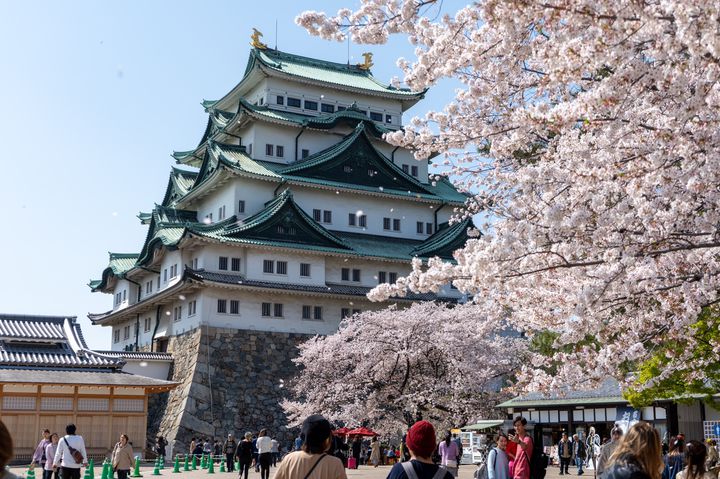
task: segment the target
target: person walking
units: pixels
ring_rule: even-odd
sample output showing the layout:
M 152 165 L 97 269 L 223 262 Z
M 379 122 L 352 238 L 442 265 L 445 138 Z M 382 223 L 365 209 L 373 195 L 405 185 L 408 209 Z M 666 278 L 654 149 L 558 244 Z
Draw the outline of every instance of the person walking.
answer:
M 488 479 L 510 479 L 509 460 L 505 451 L 506 451 L 508 440 L 507 436 L 503 432 L 497 434 L 494 439 L 496 446 L 489 451 L 487 461 L 487 466 Z
M 42 437 L 35 449 L 30 466 L 30 468 L 34 468 L 36 464 L 37 464 L 44 468 L 47 461 L 45 453 L 46 446 L 50 443 L 50 433 L 49 429 L 45 429 L 41 433 Z
M 156 440 L 155 452 L 160 459 L 162 464 L 165 465 L 166 450 L 167 442 L 164 437 L 159 435 Z
M 346 473 L 341 460 L 327 453 L 332 443 L 332 430 L 329 421 L 320 415 L 311 415 L 303 422 L 301 435 L 303 442 L 301 450 L 292 452 L 285 456 L 275 474 L 274 479 L 347 479 Z
M 458 471 L 458 465 L 457 460 L 458 454 L 457 445 L 452 439 L 450 431 L 447 431 L 443 440 L 439 445 L 439 452 L 441 460 L 441 464 L 455 477 L 457 477 Z
M 573 449 L 573 460 L 577 468 L 577 474 L 580 475 L 584 474 L 583 467 L 585 459 L 585 446 L 584 442 L 580 440 L 577 434 L 574 434 L 572 443 Z
M 685 443 L 683 434 L 679 434 L 671 444 L 669 452 L 665 457 L 665 466 L 662 475 L 662 479 L 675 479 L 677 474 L 683 469 L 685 457 Z
M 243 440 L 240 441 L 235 452 L 235 457 L 238 461 L 239 469 L 239 478 L 248 479 L 248 475 L 253 459 L 253 455 L 252 432 L 246 432 Z
M 272 440 L 267 434 L 267 429 L 262 429 L 259 433 L 256 443 L 258 454 L 258 460 L 260 467 L 261 479 L 269 479 L 269 471 L 272 461 Z
M 453 476 L 444 466 L 435 464 L 432 460 L 432 456 L 436 448 L 436 434 L 433 425 L 427 421 L 422 420 L 417 422 L 411 426 L 406 435 L 405 444 L 410 455 L 410 460 L 396 463 L 392 468 L 386 479 L 453 479 Z
M 58 471 L 53 469 L 53 460 L 57 447 L 59 441 L 59 437 L 57 433 L 52 433 L 50 436 L 50 441 L 45 447 L 45 451 L 44 455 L 47 458 L 43 467 L 43 479 L 59 479 L 59 475 Z
M 530 479 L 530 466 L 533 450 L 533 442 L 526 430 L 527 420 L 521 416 L 517 416 L 513 422 L 513 426 L 516 431 L 516 435 L 509 436 L 508 439 L 516 443 L 517 447 L 514 463 L 513 474 L 514 479 Z
M 602 446 L 601 447 L 597 462 L 597 469 L 596 474 L 598 478 L 605 472 L 610 458 L 617 447 L 622 437 L 623 432 L 620 427 L 615 426 L 611 432 L 611 437 L 610 441 Z
M 118 479 L 127 479 L 129 473 L 133 466 L 134 460 L 134 456 L 132 447 L 129 443 L 129 437 L 125 434 L 121 434 L 119 441 L 113 448 L 111 459 L 113 470 L 117 472 Z
M 632 426 L 620 441 L 610 458 L 602 479 L 660 479 L 663 468 L 662 452 L 659 433 L 651 424 L 641 421 Z
M 53 461 L 55 467 L 61 467 L 61 477 L 64 479 L 80 479 L 80 467 L 87 467 L 87 454 L 84 440 L 81 436 L 76 434 L 76 427 L 73 423 L 66 425 L 66 434 L 59 442 Z
M 569 474 L 568 468 L 572 457 L 572 442 L 570 441 L 566 432 L 563 432 L 560 440 L 558 443 L 558 453 L 560 468 L 560 475 Z
M 226 440 L 223 445 L 222 449 L 226 459 L 226 468 L 227 472 L 234 472 L 234 456 L 237 448 L 237 444 L 234 437 L 232 433 L 229 433 Z
M 277 466 L 277 460 L 278 462 L 280 452 L 279 447 L 280 446 L 279 441 L 273 438 L 274 439 L 271 439 L 272 448 L 271 446 L 272 460 L 272 466 L 275 467 Z
M 711 472 L 706 469 L 706 462 L 708 451 L 706 446 L 702 442 L 695 440 L 689 440 L 686 446 L 685 457 L 686 467 L 676 475 L 677 479 L 717 479 L 717 475 Z
M 370 462 L 376 469 L 380 462 L 381 458 L 380 443 L 377 437 L 373 437 L 370 446 L 371 450 L 370 457 Z

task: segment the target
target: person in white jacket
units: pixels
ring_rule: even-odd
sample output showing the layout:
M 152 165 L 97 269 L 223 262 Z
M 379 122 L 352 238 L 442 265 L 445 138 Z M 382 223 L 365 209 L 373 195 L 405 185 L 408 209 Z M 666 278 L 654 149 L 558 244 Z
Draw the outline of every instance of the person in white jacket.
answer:
M 54 468 L 61 467 L 62 472 L 61 477 L 64 479 L 80 479 L 80 467 L 87 467 L 88 458 L 83 437 L 76 434 L 76 427 L 73 423 L 66 426 L 66 435 L 60 439 L 55 453 L 54 462 Z M 82 456 L 82 461 L 77 463 L 70 449 L 71 448 L 79 451 Z

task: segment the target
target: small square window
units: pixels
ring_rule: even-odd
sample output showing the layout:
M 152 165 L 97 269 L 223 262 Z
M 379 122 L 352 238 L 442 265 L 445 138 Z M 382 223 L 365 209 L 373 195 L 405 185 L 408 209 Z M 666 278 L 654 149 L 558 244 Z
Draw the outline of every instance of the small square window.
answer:
M 227 270 L 228 268 L 228 257 L 221 256 L 220 258 L 219 256 L 219 264 L 218 269 L 221 270 Z
M 240 258 L 232 258 L 231 263 L 231 270 L 234 271 L 239 272 L 240 270 L 241 261 Z
M 400 219 L 393 219 L 393 230 L 396 231 L 400 231 L 401 227 L 400 229 L 401 222 L 400 224 Z
M 318 320 L 322 320 L 322 307 L 320 306 L 315 306 L 313 309 L 313 319 Z
M 274 156 L 274 145 L 270 144 L 266 144 L 266 155 L 269 156 Z
M 356 214 L 354 213 L 349 213 L 348 220 L 348 225 L 351 226 L 355 226 L 356 224 Z
M 411 167 L 411 174 L 413 177 L 417 177 L 418 175 L 418 167 L 414 165 L 412 166 Z
M 409 165 L 405 164 L 402 164 L 401 167 L 403 172 L 407 174 L 409 174 Z
M 196 307 L 197 305 L 196 300 L 195 300 L 188 302 L 188 316 L 191 316 L 196 314 Z
M 288 97 L 287 100 L 287 106 L 292 107 L 298 107 L 298 109 L 301 105 L 301 100 L 297 98 Z
M 223 299 L 218 299 L 217 304 L 217 312 L 220 313 L 226 313 L 227 311 L 227 300 Z
M 318 102 L 314 101 L 305 100 L 304 103 L 304 108 L 308 110 L 317 111 L 318 109 Z
M 353 269 L 352 272 L 352 278 L 353 282 L 360 282 L 361 278 L 361 270 L 359 269 Z
M 225 205 L 224 205 L 218 208 L 218 219 L 219 221 L 224 219 L 225 217 L 225 211 L 226 213 Z
M 390 230 L 391 228 L 391 218 L 389 218 L 385 217 L 384 219 L 383 217 L 383 229 L 386 230 Z
M 389 281 L 390 283 L 394 283 L 397 282 L 397 273 L 395 272 L 390 272 L 388 276 L 389 276 Z
M 282 96 L 278 95 L 277 97 L 276 95 L 276 104 L 279 105 L 284 105 L 284 96 Z
M 237 300 L 230 300 L 230 314 L 239 314 L 239 301 Z
M 285 261 L 277 261 L 276 264 L 276 274 L 286 275 L 287 273 L 287 262 Z
M 302 308 L 302 319 L 311 319 L 312 307 L 309 305 L 303 305 Z
M 416 225 L 416 232 L 419 234 L 423 234 L 424 232 L 424 223 L 422 222 L 417 222 Z
M 238 213 L 245 213 L 245 201 L 243 200 L 239 200 L 238 205 Z
M 276 145 L 276 156 L 280 158 L 284 157 L 284 146 L 280 145 Z
M 385 117 L 385 122 L 388 123 L 392 123 L 392 115 L 386 114 Z
M 274 273 L 274 261 L 270 260 L 264 260 L 263 263 L 263 272 L 266 273 L 270 273 L 270 274 Z
M 323 222 L 326 223 L 332 223 L 332 211 L 326 210 L 324 210 L 323 213 Z
M 379 271 L 378 274 L 378 284 L 386 283 L 387 277 L 386 272 L 382 271 Z
M 321 106 L 321 111 L 325 113 L 334 113 L 335 111 L 335 106 L 331 104 L 322 103 Z
M 346 318 L 350 316 L 350 309 L 348 308 L 341 308 L 341 312 L 340 319 L 342 319 Z
M 166 267 L 163 271 L 163 281 L 166 282 L 168 278 L 168 270 Z
M 300 276 L 303 277 L 310 277 L 311 265 L 308 263 L 300 263 Z
M 429 222 L 425 224 L 426 228 L 426 234 L 430 235 L 433 234 L 433 223 L 429 223 Z
M 307 158 L 309 155 L 309 150 L 307 149 L 302 149 L 301 152 L 301 158 Z
M 370 112 L 370 116 L 371 120 L 379 122 L 382 122 L 383 120 L 383 114 L 374 112 Z
M 263 302 L 262 305 L 261 309 L 261 313 L 263 317 L 267 317 L 271 316 L 271 303 L 267 303 Z
M 319 209 L 313 209 L 313 219 L 318 222 L 320 222 L 322 217 L 322 211 Z
M 275 303 L 274 305 L 274 309 L 273 313 L 274 317 L 283 317 L 283 304 L 281 303 Z
M 341 280 L 344 281 L 349 281 L 350 279 L 350 269 L 348 268 L 342 268 L 341 271 Z
M 365 215 L 360 215 L 359 218 L 359 226 L 362 227 L 366 227 L 367 225 L 367 216 Z

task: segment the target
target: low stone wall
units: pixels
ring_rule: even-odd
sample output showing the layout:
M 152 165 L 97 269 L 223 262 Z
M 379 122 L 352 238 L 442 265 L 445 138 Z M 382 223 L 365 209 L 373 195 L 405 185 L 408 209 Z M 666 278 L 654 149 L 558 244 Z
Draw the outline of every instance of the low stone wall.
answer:
M 238 438 L 247 431 L 256 432 L 264 428 L 286 448 L 292 440 L 295 433 L 286 428 L 286 418 L 280 406 L 284 393 L 281 380 L 286 382 L 295 374 L 296 366 L 291 360 L 297 356 L 297 345 L 308 339 L 309 335 L 201 327 L 171 338 L 167 348 L 174 358 L 171 380 L 181 383 L 164 398 L 159 398 L 153 409 L 154 414 L 162 414 L 158 429 L 147 433 L 153 438 L 158 434 L 165 436 L 171 445 L 173 454 L 185 454 L 193 437 L 207 437 L 225 440 L 229 432 Z M 150 415 L 148 424 L 159 423 Z

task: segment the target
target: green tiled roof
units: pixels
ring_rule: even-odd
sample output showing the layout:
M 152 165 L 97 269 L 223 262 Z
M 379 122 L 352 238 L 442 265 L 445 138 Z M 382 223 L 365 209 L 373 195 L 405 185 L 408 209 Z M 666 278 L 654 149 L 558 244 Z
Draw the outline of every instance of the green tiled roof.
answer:
M 194 185 L 198 176 L 197 172 L 182 170 L 173 166 L 169 179 L 165 194 L 162 203 L 162 205 L 168 206 L 172 204 L 178 199 L 186 195 Z M 145 213 L 149 217 L 144 221 L 149 221 L 150 214 Z
M 442 227 L 423 243 L 414 249 L 412 253 L 417 256 L 425 257 L 436 256 L 446 257 L 451 256 L 454 251 L 463 247 L 467 239 L 467 229 L 472 226 L 472 220 L 469 218 L 450 226 L 446 223 Z
M 133 268 L 138 258 L 139 254 L 115 253 L 109 252 L 109 264 L 102 273 L 102 280 L 91 280 L 89 284 L 88 284 L 92 291 L 102 290 L 102 289 L 106 288 L 111 275 L 120 278 L 124 277 L 124 274 Z
M 267 69 L 288 75 L 322 83 L 327 83 L 343 87 L 381 94 L 418 99 L 422 98 L 425 92 L 415 92 L 405 88 L 397 88 L 382 83 L 375 79 L 370 71 L 361 69 L 355 65 L 351 65 L 326 61 L 269 49 L 252 49 L 246 70 L 246 76 L 258 61 Z

